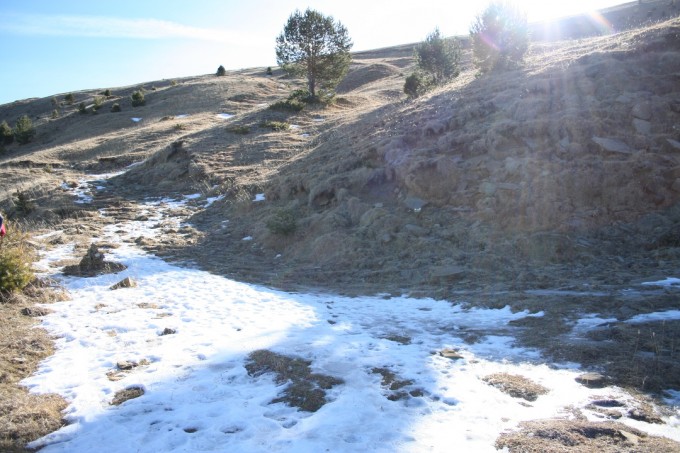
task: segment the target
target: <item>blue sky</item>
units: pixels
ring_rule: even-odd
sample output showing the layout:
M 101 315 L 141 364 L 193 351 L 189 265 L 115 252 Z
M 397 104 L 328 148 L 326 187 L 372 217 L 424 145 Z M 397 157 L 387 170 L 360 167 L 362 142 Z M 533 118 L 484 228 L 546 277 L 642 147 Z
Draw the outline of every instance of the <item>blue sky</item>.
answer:
M 437 26 L 444 35 L 466 34 L 471 22 L 489 1 L 439 0 L 401 1 L 389 0 L 195 0 L 191 1 L 127 0 L 0 0 L 0 42 L 2 46 L 2 69 L 0 73 L 0 104 L 31 97 L 44 97 L 83 89 L 110 88 L 157 80 L 212 73 L 222 64 L 228 69 L 272 66 L 276 65 L 274 49 L 275 39 L 294 10 L 310 7 L 343 22 L 355 44 L 353 50 L 365 50 L 420 41 Z M 530 20 L 575 13 L 583 10 L 617 4 L 621 0 L 575 0 L 564 2 L 517 0 L 527 11 Z

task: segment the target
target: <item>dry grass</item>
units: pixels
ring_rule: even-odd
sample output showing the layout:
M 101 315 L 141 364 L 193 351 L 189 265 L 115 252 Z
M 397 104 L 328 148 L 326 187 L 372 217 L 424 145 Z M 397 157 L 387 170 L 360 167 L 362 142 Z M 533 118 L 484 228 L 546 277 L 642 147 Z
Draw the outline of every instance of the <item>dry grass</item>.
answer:
M 540 420 L 521 423 L 519 430 L 502 434 L 496 442 L 496 449 L 507 448 L 510 453 L 614 453 L 632 452 L 639 453 L 656 453 L 677 451 L 678 444 L 666 438 L 661 437 L 649 436 L 640 431 L 622 424 L 611 422 L 596 422 L 561 420 Z
M 518 309 L 546 310 L 546 316 L 516 323 L 526 345 L 539 347 L 556 357 L 607 368 L 616 382 L 648 390 L 679 386 L 677 327 L 640 326 L 641 332 L 617 325 L 575 345 L 560 343 L 570 330 L 569 320 L 589 312 L 626 319 L 625 309 L 651 312 L 677 306 L 676 300 L 652 301 L 645 296 L 625 301 L 552 296 L 530 299 L 522 291 L 529 288 L 581 288 L 586 281 L 593 290 L 625 287 L 651 269 L 664 276 L 676 272 L 680 253 L 671 245 L 650 249 L 650 242 L 669 234 L 665 224 L 677 224 L 680 214 L 668 207 L 677 201 L 677 151 L 668 149 L 666 128 L 675 123 L 676 110 L 666 109 L 653 139 L 629 138 L 638 151 L 630 156 L 602 155 L 591 144 L 591 135 L 630 137 L 630 106 L 617 100 L 621 92 L 675 96 L 677 68 L 665 75 L 655 72 L 657 63 L 672 70 L 677 54 L 678 20 L 619 35 L 534 46 L 523 70 L 477 79 L 466 50 L 461 77 L 413 102 L 404 102 L 403 84 L 412 64 L 412 46 L 358 53 L 335 105 L 306 108 L 299 113 L 270 111 L 266 108 L 305 84 L 281 76 L 265 77 L 262 68 L 233 72 L 224 77 L 204 76 L 155 83 L 156 90 L 146 92 L 146 105 L 133 109 L 124 102 L 139 86 L 116 89 L 107 103 L 121 102 L 122 113 L 103 108 L 98 115 L 78 115 L 77 104 L 97 94 L 83 91 L 52 120 L 50 97 L 0 106 L 0 116 L 11 118 L 29 114 L 39 132 L 34 142 L 20 147 L 13 145 L 0 158 L 0 208 L 12 212 L 11 196 L 17 189 L 30 195 L 37 208 L 28 220 L 57 226 L 86 245 L 103 227 L 96 208 L 107 207 L 117 218 L 134 218 L 136 202 L 147 196 L 203 192 L 226 197 L 190 220 L 197 230 L 191 241 L 173 235 L 172 241 L 146 243 L 155 253 L 197 263 L 205 269 L 236 278 L 286 288 L 323 287 L 353 295 L 384 291 L 459 300 L 462 289 L 469 290 L 472 304 L 509 304 Z M 2 379 L 17 396 L 16 383 L 35 369 L 35 363 L 49 353 L 48 337 L 34 344 L 33 320 L 19 313 L 33 303 L 23 297 L 2 306 Z M 285 402 L 312 409 L 320 407 L 325 398 L 306 361 L 262 351 L 250 358 L 253 373 L 271 372 L 293 384 Z M 74 184 L 87 173 L 116 170 L 149 159 L 111 182 L 92 205 L 76 205 L 61 183 Z M 297 231 L 283 239 L 266 228 L 266 222 L 280 208 L 295 213 Z M 286 122 L 300 127 L 274 132 L 257 126 L 265 122 Z M 404 205 L 405 197 L 422 197 L 428 204 L 418 213 Z M 463 268 L 462 272 L 432 282 L 432 269 Z M 252 204 L 253 195 L 266 192 L 267 203 Z M 555 228 L 541 237 L 530 233 L 536 227 Z M 234 119 L 217 118 L 220 112 L 237 114 Z M 559 141 L 565 134 L 571 137 L 568 149 Z M 504 291 L 519 291 L 506 299 L 497 295 Z M 29 361 L 13 363 L 18 351 Z M 492 190 L 480 190 L 481 182 L 491 182 Z M 580 199 L 581 207 L 560 202 Z M 287 376 L 282 364 L 297 370 Z M 643 217 L 652 211 L 656 224 Z M 611 191 L 610 205 L 601 197 Z M 38 435 L 29 429 L 25 438 Z M 130 116 L 144 118 L 134 124 Z M 252 243 L 239 240 L 252 235 Z M 436 196 L 451 195 L 449 202 Z
M 537 400 L 539 396 L 548 393 L 548 389 L 523 376 L 517 375 L 513 375 L 506 373 L 496 373 L 485 377 L 482 379 L 490 385 L 511 396 L 517 398 L 521 398 L 529 401 L 533 401 Z
M 327 403 L 326 391 L 337 385 L 342 384 L 342 380 L 330 376 L 314 373 L 310 369 L 311 362 L 300 358 L 290 357 L 267 350 L 258 350 L 249 354 L 246 369 L 249 375 L 256 377 L 268 373 L 274 373 L 276 384 L 289 383 L 283 392 L 283 396 L 275 399 L 270 403 L 283 402 L 304 411 L 315 412 Z
M 35 319 L 21 313 L 28 312 L 38 303 L 48 303 L 63 299 L 64 295 L 59 289 L 51 287 L 45 283 L 35 282 L 23 292 L 6 297 L 0 305 L 0 388 L 0 452 L 27 452 L 25 444 L 58 429 L 64 424 L 61 412 L 67 405 L 61 396 L 53 394 L 31 394 L 18 383 L 36 371 L 40 361 L 53 353 L 52 340 L 44 330 L 35 328 L 38 323 Z

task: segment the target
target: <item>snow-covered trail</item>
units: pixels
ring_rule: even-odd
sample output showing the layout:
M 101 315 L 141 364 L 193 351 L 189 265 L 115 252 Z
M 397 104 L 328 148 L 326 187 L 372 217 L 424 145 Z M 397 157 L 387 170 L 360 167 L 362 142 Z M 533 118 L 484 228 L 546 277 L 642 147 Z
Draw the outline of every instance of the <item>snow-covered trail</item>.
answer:
M 576 408 L 595 421 L 599 416 L 585 407 L 593 400 L 607 398 L 632 402 L 632 398 L 619 388 L 589 389 L 577 383 L 578 368 L 548 366 L 536 351 L 513 347 L 511 320 L 542 313 L 512 313 L 510 309 L 465 309 L 458 304 L 430 299 L 368 297 L 348 298 L 333 295 L 287 293 L 234 281 L 202 271 L 171 265 L 138 249 L 129 239 L 158 232 L 151 226 L 163 220 L 165 203 L 148 203 L 149 221 L 107 226 L 102 240 L 121 244 L 106 257 L 129 266 L 124 272 L 92 278 L 62 277 L 54 263 L 73 254 L 73 246 L 65 245 L 47 252 L 40 263 L 44 273 L 61 280 L 73 299 L 49 305 L 54 312 L 43 318 L 43 326 L 58 338 L 56 351 L 25 384 L 34 392 L 57 392 L 69 401 L 66 417 L 71 424 L 31 444 L 45 452 L 217 452 L 424 451 L 495 451 L 494 441 L 503 430 L 514 428 L 522 420 L 570 416 Z M 272 375 L 249 376 L 244 365 L 250 352 L 261 349 L 310 360 L 313 371 L 344 380 L 327 393 L 328 403 L 315 413 L 303 412 L 282 403 L 270 404 L 286 386 L 276 384 Z M 510 396 L 487 384 L 481 378 L 499 372 L 523 375 L 550 390 L 531 403 Z M 384 367 L 409 384 L 404 388 L 412 395 L 395 401 L 386 398 L 394 393 L 381 385 L 381 376 L 373 370 Z M 673 416 L 666 425 L 651 425 L 627 419 L 620 420 L 645 431 L 680 440 L 680 420 Z M 109 405 L 118 390 L 138 386 L 146 393 L 119 406 Z M 112 291 L 109 287 L 129 275 L 139 286 Z M 446 348 L 458 348 L 463 358 L 454 361 L 437 353 Z M 125 361 L 142 365 L 121 373 L 116 364 Z M 481 337 L 481 342 L 465 342 L 471 333 Z

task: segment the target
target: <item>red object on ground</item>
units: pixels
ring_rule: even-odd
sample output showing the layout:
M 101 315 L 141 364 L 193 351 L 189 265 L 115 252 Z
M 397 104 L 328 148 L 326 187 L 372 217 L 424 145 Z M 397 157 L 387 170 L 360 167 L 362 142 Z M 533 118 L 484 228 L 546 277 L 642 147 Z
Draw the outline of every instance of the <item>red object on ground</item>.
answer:
M 5 225 L 3 222 L 2 225 L 0 227 L 0 237 L 4 237 L 6 234 L 6 230 Z

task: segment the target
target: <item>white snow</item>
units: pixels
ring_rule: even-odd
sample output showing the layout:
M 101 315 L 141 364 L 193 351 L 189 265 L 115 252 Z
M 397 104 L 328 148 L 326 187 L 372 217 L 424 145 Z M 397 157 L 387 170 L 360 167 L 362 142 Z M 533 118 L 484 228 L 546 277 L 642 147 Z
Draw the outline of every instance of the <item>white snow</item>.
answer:
M 224 113 L 221 113 L 217 114 L 217 117 L 221 119 L 229 119 L 235 116 L 234 114 Z
M 251 236 L 247 236 L 241 239 L 244 241 L 252 241 L 253 239 L 253 237 Z
M 254 199 L 252 200 L 255 202 L 265 201 L 266 199 L 265 194 L 263 193 L 258 193 L 260 194 L 256 194 Z
M 54 312 L 42 318 L 44 327 L 57 338 L 55 354 L 44 361 L 37 373 L 22 382 L 34 392 L 56 392 L 68 399 L 67 426 L 30 444 L 45 453 L 105 451 L 164 452 L 348 452 L 493 451 L 497 435 L 524 420 L 554 417 L 572 418 L 571 408 L 579 408 L 591 421 L 600 419 L 586 407 L 593 399 L 612 398 L 632 404 L 632 397 L 619 388 L 589 389 L 574 382 L 579 370 L 544 363 L 538 351 L 516 347 L 510 321 L 544 313 L 514 312 L 508 307 L 497 309 L 469 308 L 450 301 L 389 296 L 348 298 L 330 294 L 288 293 L 242 283 L 199 270 L 171 265 L 138 249 L 130 239 L 159 233 L 153 226 L 169 220 L 169 210 L 186 202 L 163 199 L 147 202 L 147 221 L 106 226 L 102 240 L 121 244 L 106 257 L 129 266 L 122 273 L 91 278 L 62 277 L 55 263 L 74 254 L 72 243 L 47 251 L 37 267 L 45 274 L 60 280 L 72 296 L 70 300 L 49 305 Z M 328 403 L 313 414 L 271 401 L 280 396 L 287 384 L 277 385 L 271 375 L 249 376 L 245 368 L 248 353 L 262 348 L 311 361 L 314 372 L 330 375 L 345 381 L 327 392 Z M 523 375 L 551 390 L 529 404 L 487 385 L 482 378 L 498 371 Z M 373 368 L 388 368 L 401 380 L 411 380 L 405 391 L 420 390 L 422 395 L 392 402 Z M 624 422 L 649 432 L 680 440 L 680 418 L 668 418 L 666 425 L 650 425 L 623 418 Z M 133 386 L 141 386 L 146 394 L 117 406 L 109 405 L 116 391 Z M 123 380 L 111 381 L 107 376 L 119 361 L 143 361 L 150 363 L 125 373 Z M 108 288 L 129 275 L 139 286 L 112 291 Z M 445 348 L 458 348 L 464 359 L 450 360 L 437 353 Z M 410 338 L 407 345 L 395 340 L 397 336 Z M 471 335 L 480 338 L 476 343 L 465 342 Z M 177 333 L 160 335 L 167 327 Z M 583 325 L 601 321 L 592 317 Z
M 680 278 L 671 277 L 667 277 L 667 278 L 663 280 L 650 282 L 645 282 L 641 284 L 643 285 L 656 286 L 669 287 L 673 287 L 680 286 Z
M 225 196 L 223 195 L 218 195 L 220 196 L 210 197 L 206 198 L 206 204 L 203 206 L 206 208 L 210 206 L 216 202 L 221 200 L 225 198 Z
M 134 122 L 139 122 L 143 119 L 139 117 L 133 117 L 130 119 Z
M 668 311 L 650 313 L 637 315 L 630 318 L 625 322 L 632 323 L 641 323 L 655 321 L 663 321 L 680 320 L 680 310 L 666 310 Z

